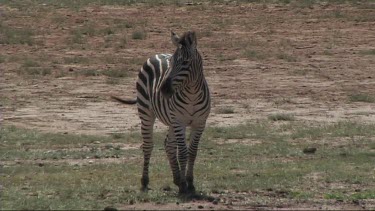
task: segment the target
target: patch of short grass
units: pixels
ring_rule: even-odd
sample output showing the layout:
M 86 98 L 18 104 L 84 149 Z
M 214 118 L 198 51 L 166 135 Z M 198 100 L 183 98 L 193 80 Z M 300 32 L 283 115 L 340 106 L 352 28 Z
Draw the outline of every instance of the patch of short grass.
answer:
M 284 60 L 288 62 L 296 62 L 298 61 L 296 57 L 292 55 L 285 53 L 278 53 L 277 56 L 278 59 L 280 59 Z
M 118 78 L 110 77 L 106 79 L 106 84 L 115 85 L 120 84 L 120 79 Z
M 255 60 L 262 60 L 266 58 L 266 57 L 267 56 L 262 53 L 256 50 L 252 49 L 247 49 L 243 51 L 243 56 L 248 59 Z
M 88 57 L 78 56 L 71 56 L 67 57 L 64 57 L 63 60 L 65 64 L 88 64 L 90 61 Z
M 375 97 L 371 95 L 364 93 L 358 93 L 356 94 L 352 94 L 349 96 L 349 100 L 352 102 L 359 102 L 374 103 L 375 101 Z
M 34 34 L 34 33 L 31 29 L 27 28 L 17 28 L 8 26 L 2 23 L 0 23 L 0 44 L 10 44 L 8 45 L 17 44 L 23 44 L 32 45 L 35 43 L 33 38 Z
M 369 50 L 364 50 L 360 51 L 360 54 L 365 55 L 375 55 L 375 49 L 371 49 Z
M 2 55 L 0 55 L 0 63 L 2 63 L 6 62 L 6 56 Z
M 88 23 L 84 23 L 82 26 L 74 28 L 71 31 L 71 35 L 72 36 L 68 37 L 68 44 L 76 44 L 80 45 L 85 44 L 88 42 L 89 38 L 96 36 L 103 35 L 110 35 L 114 33 L 113 29 L 111 28 L 107 28 L 99 30 L 97 26 L 93 23 L 89 22 Z
M 17 69 L 17 73 L 20 75 L 38 76 L 36 75 L 43 76 L 49 75 L 53 72 L 52 71 L 49 67 L 43 67 L 39 62 L 34 59 L 28 58 L 26 58 L 20 68 Z
M 374 145 L 371 141 L 375 136 L 375 125 L 355 122 L 344 122 L 311 126 L 305 123 L 287 122 L 281 125 L 267 120 L 226 127 L 207 127 L 200 143 L 195 172 L 196 187 L 199 192 L 207 195 L 220 193 L 220 197 L 225 200 L 240 192 L 249 194 L 241 194 L 241 203 L 245 204 L 266 200 L 293 199 L 313 202 L 324 199 L 329 200 L 333 199 L 346 200 L 375 199 L 374 193 L 369 187 L 374 187 L 373 172 Z M 123 149 L 115 145 L 122 143 L 140 143 L 140 133 L 114 133 L 108 136 L 88 136 L 59 133 L 46 133 L 18 128 L 13 126 L 8 126 L 0 128 L 0 157 L 3 165 L 0 173 L 3 188 L 2 197 L 2 209 L 102 209 L 107 206 L 120 207 L 124 205 L 148 202 L 155 203 L 174 203 L 182 201 L 177 196 L 177 189 L 173 184 L 171 174 L 165 153 L 163 143 L 165 132 L 155 132 L 155 143 L 150 166 L 150 191 L 146 193 L 139 192 L 142 157 L 141 149 Z M 306 155 L 302 151 L 306 144 L 313 142 L 317 147 L 317 153 Z M 348 136 L 363 137 L 354 143 L 345 141 Z M 216 143 L 221 139 L 238 139 L 244 142 L 232 142 Z M 246 144 L 248 140 L 256 140 L 258 144 Z M 106 158 L 121 159 L 119 163 L 111 161 Z M 166 186 L 170 186 L 172 190 L 162 190 Z M 87 162 L 87 157 L 92 158 L 91 162 Z M 69 163 L 76 159 L 76 164 Z M 71 150 L 85 148 L 88 150 Z M 13 160 L 21 159 L 18 163 Z M 342 146 L 337 148 L 338 142 Z M 361 192 L 357 191 L 360 186 Z
M 295 119 L 295 117 L 291 114 L 279 113 L 275 113 L 277 114 L 272 114 L 268 116 L 268 119 L 274 121 L 294 121 Z
M 361 124 L 354 122 L 350 122 L 344 121 L 342 122 L 337 122 L 337 123 L 318 126 L 306 127 L 307 128 L 301 127 L 294 127 L 291 136 L 292 139 L 303 138 L 309 137 L 307 138 L 314 140 L 320 139 L 328 136 L 329 138 L 336 137 L 348 137 L 363 136 L 367 136 L 371 137 L 375 135 L 375 126 L 371 124 Z
M 219 114 L 233 114 L 235 113 L 235 109 L 232 107 L 222 107 L 218 108 L 216 112 Z
M 109 77 L 113 77 L 120 78 L 127 77 L 129 76 L 128 72 L 120 68 L 118 69 L 110 69 L 103 71 L 102 70 L 102 74 Z

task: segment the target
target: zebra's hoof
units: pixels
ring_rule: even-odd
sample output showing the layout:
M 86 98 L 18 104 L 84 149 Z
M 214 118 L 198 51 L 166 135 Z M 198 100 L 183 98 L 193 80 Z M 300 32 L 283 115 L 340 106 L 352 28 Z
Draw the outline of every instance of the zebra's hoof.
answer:
M 141 191 L 144 192 L 149 192 L 147 191 L 152 190 L 146 186 L 147 187 L 141 187 Z
M 176 186 L 180 187 L 181 185 L 180 178 L 178 177 L 176 178 L 174 178 L 173 182 Z
M 187 194 L 188 192 L 187 184 L 185 183 L 183 183 L 179 185 L 179 194 Z
M 195 190 L 196 192 L 194 185 L 188 185 L 187 190 L 188 193 L 191 194 L 195 194 Z

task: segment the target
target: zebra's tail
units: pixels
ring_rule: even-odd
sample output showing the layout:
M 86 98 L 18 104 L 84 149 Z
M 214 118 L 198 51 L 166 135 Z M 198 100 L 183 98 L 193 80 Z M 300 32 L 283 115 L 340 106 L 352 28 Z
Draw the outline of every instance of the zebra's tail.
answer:
M 121 103 L 128 104 L 135 104 L 137 103 L 137 99 L 129 99 L 131 100 L 127 99 L 122 99 L 118 97 L 114 96 L 111 96 L 111 98 Z

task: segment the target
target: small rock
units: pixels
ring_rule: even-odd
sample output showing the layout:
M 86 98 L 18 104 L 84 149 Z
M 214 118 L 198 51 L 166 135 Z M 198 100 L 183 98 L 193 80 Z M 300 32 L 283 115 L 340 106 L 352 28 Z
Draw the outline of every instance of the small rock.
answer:
M 162 187 L 162 190 L 165 191 L 170 191 L 173 189 L 168 185 L 166 185 Z
M 92 143 L 96 144 L 100 144 L 102 142 L 98 141 L 96 141 Z
M 215 198 L 216 199 L 212 202 L 215 206 L 216 205 L 219 203 L 220 199 L 219 198 Z
M 213 202 L 216 198 L 211 196 L 207 196 L 206 200 L 210 202 Z
M 93 161 L 91 160 L 87 163 L 92 164 L 93 164 Z
M 317 148 L 313 147 L 308 147 L 304 149 L 303 148 L 303 153 L 308 154 L 314 154 L 316 152 Z
M 357 199 L 353 199 L 352 202 L 357 205 L 360 205 L 360 201 Z
M 117 209 L 113 207 L 106 207 L 105 206 L 104 211 L 117 211 Z
M 341 199 L 337 199 L 336 202 L 343 202 L 345 200 Z
M 25 186 L 20 189 L 22 190 L 28 190 L 30 188 L 26 186 Z
M 205 207 L 201 205 L 200 206 L 199 204 L 198 209 L 203 209 Z

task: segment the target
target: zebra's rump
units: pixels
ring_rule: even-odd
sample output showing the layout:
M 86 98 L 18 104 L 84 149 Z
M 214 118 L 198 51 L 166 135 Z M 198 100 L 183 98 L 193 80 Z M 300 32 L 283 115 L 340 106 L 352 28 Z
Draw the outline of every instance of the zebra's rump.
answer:
M 168 101 L 166 100 L 160 92 L 160 88 L 162 80 L 165 75 L 170 63 L 171 54 L 158 54 L 147 59 L 140 71 L 138 75 L 137 88 L 137 92 L 138 110 L 141 110 L 140 113 L 144 113 L 141 111 L 152 111 L 153 114 L 165 124 L 170 124 L 169 109 Z

